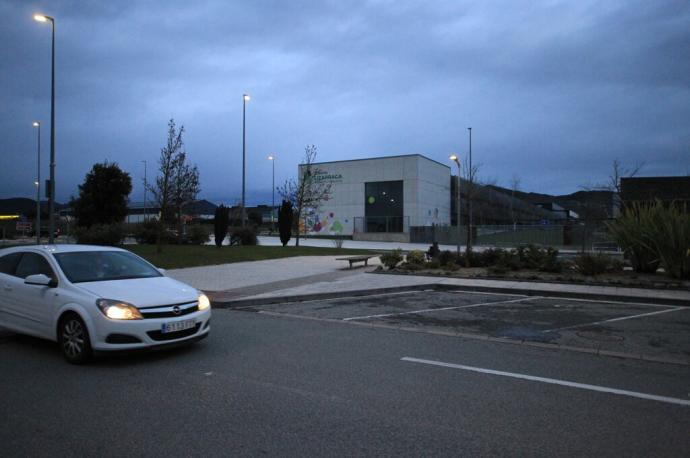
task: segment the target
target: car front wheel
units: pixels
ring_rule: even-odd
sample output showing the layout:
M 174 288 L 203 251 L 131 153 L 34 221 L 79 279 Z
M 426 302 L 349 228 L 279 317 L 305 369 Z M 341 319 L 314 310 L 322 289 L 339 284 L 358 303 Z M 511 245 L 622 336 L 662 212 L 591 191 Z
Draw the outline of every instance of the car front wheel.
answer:
M 82 319 L 75 315 L 68 315 L 60 321 L 59 330 L 59 342 L 62 353 L 66 360 L 73 364 L 81 364 L 86 362 L 92 357 L 92 350 L 88 331 Z

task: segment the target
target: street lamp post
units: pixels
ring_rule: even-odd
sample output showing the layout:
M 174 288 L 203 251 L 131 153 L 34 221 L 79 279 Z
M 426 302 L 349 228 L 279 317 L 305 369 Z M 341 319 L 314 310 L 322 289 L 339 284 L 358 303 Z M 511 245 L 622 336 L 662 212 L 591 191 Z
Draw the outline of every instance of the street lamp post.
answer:
M 37 245 L 40 245 L 41 216 L 40 199 L 41 201 L 40 190 L 40 183 L 41 179 L 40 174 L 40 162 L 41 140 L 41 125 L 39 121 L 34 121 L 32 125 L 37 128 L 37 178 L 35 183 L 36 187 L 36 193 L 37 197 L 36 202 L 36 220 L 35 224 L 36 228 L 36 241 Z
M 242 184 L 241 217 L 241 225 L 244 229 L 246 223 L 245 180 L 246 168 L 246 103 L 250 100 L 250 96 L 247 94 L 243 94 L 243 114 L 242 151 L 243 156 L 242 163 Z
M 468 127 L 469 135 L 469 181 L 468 204 L 468 227 L 466 251 L 466 260 L 468 264 L 472 247 L 473 212 L 472 205 L 474 186 L 473 180 L 474 176 L 474 172 L 472 166 L 472 127 Z
M 272 163 L 272 196 L 271 217 L 272 231 L 275 231 L 275 222 L 274 218 L 275 208 L 275 155 L 269 155 L 268 158 Z
M 456 187 L 456 203 L 457 225 L 457 253 L 459 257 L 461 250 L 461 208 L 460 185 L 460 163 L 457 154 L 451 154 L 449 159 L 453 161 L 457 164 L 458 169 L 458 173 Z
M 143 162 L 144 166 L 144 219 L 143 217 L 145 223 L 147 220 L 147 161 L 145 160 L 140 161 Z
M 51 69 L 51 127 L 50 150 L 50 170 L 49 193 L 49 244 L 54 244 L 55 220 L 54 216 L 55 190 L 55 101 L 55 22 L 54 18 L 45 15 L 37 14 L 33 18 L 39 22 L 50 22 L 52 31 L 52 46 Z

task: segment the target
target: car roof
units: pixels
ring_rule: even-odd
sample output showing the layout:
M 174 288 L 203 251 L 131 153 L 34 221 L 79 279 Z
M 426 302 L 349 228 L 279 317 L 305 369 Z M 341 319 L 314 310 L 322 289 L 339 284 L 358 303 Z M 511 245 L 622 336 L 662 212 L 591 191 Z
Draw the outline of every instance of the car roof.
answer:
M 62 253 L 77 252 L 100 251 L 127 251 L 119 248 L 108 246 L 87 245 L 73 244 L 57 244 L 53 245 L 29 245 L 17 246 L 0 250 L 0 256 L 2 255 L 20 251 L 26 251 L 41 252 L 53 254 Z

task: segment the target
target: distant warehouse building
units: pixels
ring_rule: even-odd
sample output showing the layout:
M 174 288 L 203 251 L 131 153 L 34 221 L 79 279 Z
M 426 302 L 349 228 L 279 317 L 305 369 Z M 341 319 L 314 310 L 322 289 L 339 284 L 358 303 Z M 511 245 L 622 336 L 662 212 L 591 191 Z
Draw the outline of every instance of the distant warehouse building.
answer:
M 376 158 L 316 163 L 312 165 L 312 180 L 331 184 L 330 197 L 312 214 L 307 215 L 303 223 L 307 233 L 331 235 L 335 234 L 348 235 L 366 234 L 367 239 L 408 241 L 410 226 L 450 225 L 450 167 L 418 154 Z M 305 164 L 299 166 L 299 177 L 305 174 Z
M 620 198 L 624 205 L 636 202 L 648 202 L 659 201 L 666 205 L 673 204 L 682 211 L 686 213 L 690 213 L 690 176 L 671 176 L 669 177 L 637 177 L 621 178 L 620 182 L 621 190 L 621 194 Z

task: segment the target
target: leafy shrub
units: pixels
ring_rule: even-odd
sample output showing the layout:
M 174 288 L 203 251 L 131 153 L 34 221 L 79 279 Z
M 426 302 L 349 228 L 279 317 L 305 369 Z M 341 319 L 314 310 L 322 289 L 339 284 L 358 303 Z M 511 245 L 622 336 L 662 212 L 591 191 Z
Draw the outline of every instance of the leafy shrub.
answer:
M 191 244 L 201 245 L 207 243 L 210 239 L 210 231 L 208 227 L 198 224 L 190 225 L 187 229 L 187 238 Z
M 412 250 L 407 254 L 406 258 L 407 264 L 420 265 L 424 265 L 426 261 L 426 256 L 424 252 L 420 250 Z
M 439 269 L 441 266 L 440 262 L 436 259 L 434 259 L 427 262 L 425 267 L 429 269 Z
M 470 256 L 470 265 L 473 267 L 487 267 L 495 264 L 501 260 L 504 256 L 505 250 L 498 248 L 490 248 L 482 251 L 472 252 Z
M 517 248 L 517 254 L 523 267 L 529 269 L 538 269 L 542 261 L 544 256 L 543 252 L 540 248 L 532 244 L 525 246 L 521 246 Z
M 438 257 L 439 263 L 440 261 L 441 266 L 445 266 L 456 265 L 457 253 L 448 250 L 444 250 L 439 253 Z
M 291 238 L 293 221 L 293 207 L 291 203 L 287 200 L 283 200 L 278 214 L 278 222 L 280 238 L 282 245 L 286 246 L 290 239 Z
M 218 248 L 221 247 L 224 240 L 227 235 L 229 224 L 229 213 L 230 209 L 222 204 L 215 209 L 214 220 L 214 231 L 215 243 Z
M 88 228 L 80 227 L 75 228 L 74 234 L 79 244 L 100 245 L 107 245 L 114 246 L 119 245 L 124 237 L 124 230 L 122 224 L 112 224 L 108 225 L 104 224 L 96 224 Z
M 141 223 L 136 224 L 133 229 L 133 234 L 138 244 L 155 244 L 157 236 L 158 230 L 158 226 L 159 222 L 155 219 L 151 219 Z M 164 238 L 163 243 L 167 242 L 167 238 L 164 232 Z
M 488 273 L 494 275 L 501 275 L 505 274 L 510 270 L 512 270 L 504 263 L 502 261 L 491 266 L 487 269 Z
M 338 238 L 332 239 L 332 244 L 334 248 L 340 249 L 343 247 L 345 240 L 345 239 L 341 237 L 336 237 Z
M 573 259 L 573 267 L 576 272 L 589 276 L 594 276 L 602 274 L 612 269 L 611 257 L 602 253 L 581 253 Z
M 232 233 L 231 237 L 238 241 L 239 245 L 257 245 L 258 241 L 256 233 L 254 229 L 247 227 L 243 228 L 235 228 Z
M 403 259 L 402 253 L 400 249 L 395 249 L 395 250 L 385 253 L 380 256 L 381 263 L 385 266 L 390 270 L 395 268 Z
M 541 260 L 538 267 L 538 270 L 543 272 L 560 273 L 563 267 L 562 263 L 558 259 L 558 250 L 549 247 L 542 251 L 542 255 Z

